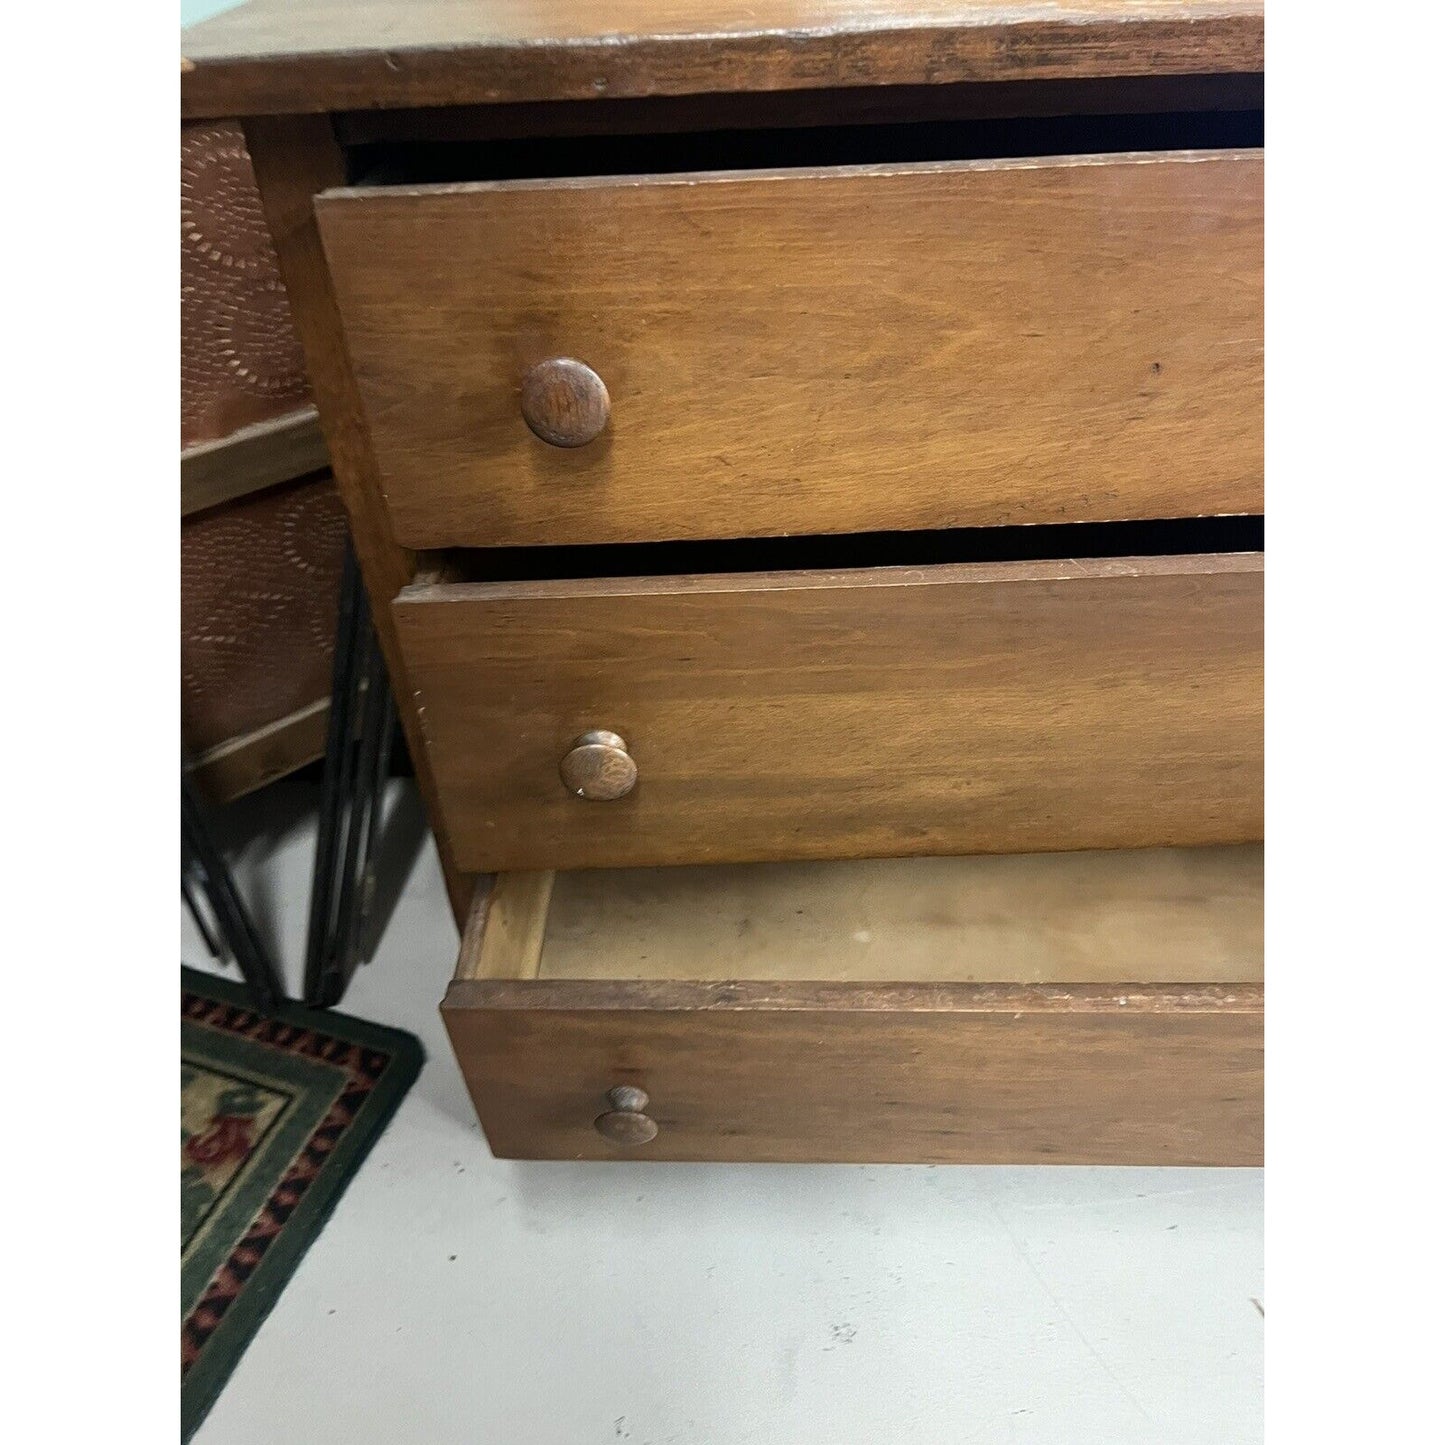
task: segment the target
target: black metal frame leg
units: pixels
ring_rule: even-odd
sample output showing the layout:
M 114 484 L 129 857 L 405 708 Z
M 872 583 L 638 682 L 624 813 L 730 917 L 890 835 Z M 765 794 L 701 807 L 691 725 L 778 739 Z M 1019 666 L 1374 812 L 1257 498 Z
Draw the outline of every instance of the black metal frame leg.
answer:
M 369 961 L 372 942 L 368 927 L 376 892 L 375 865 L 379 817 L 396 723 L 395 706 L 354 553 L 348 548 L 344 566 L 333 668 L 333 684 L 315 866 L 308 929 L 304 1000 L 311 1007 L 330 1007 L 340 1000 L 359 962 Z
M 273 1014 L 285 997 L 275 965 L 237 891 L 229 866 L 212 840 L 199 803 L 182 764 L 181 779 L 181 813 L 182 829 L 181 894 L 212 956 L 236 962 L 260 1012 Z

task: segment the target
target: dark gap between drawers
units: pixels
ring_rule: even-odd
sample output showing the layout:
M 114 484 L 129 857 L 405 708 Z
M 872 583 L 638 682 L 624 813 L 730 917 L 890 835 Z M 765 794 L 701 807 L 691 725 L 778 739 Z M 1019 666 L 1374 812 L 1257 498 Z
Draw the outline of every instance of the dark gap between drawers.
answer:
M 417 575 L 444 582 L 492 582 L 845 569 L 887 566 L 922 567 L 948 564 L 1258 552 L 1264 549 L 1264 517 L 1252 515 L 1101 523 L 1082 523 L 720 540 L 450 550 L 423 554 Z
M 1265 79 L 1261 73 L 1226 72 L 897 85 L 629 97 L 597 96 L 586 100 L 479 104 L 458 107 L 369 110 L 338 113 L 334 118 L 339 138 L 351 150 L 387 141 L 474 142 L 542 136 L 635 135 L 1018 118 L 1262 111 Z
M 418 140 L 376 143 L 352 148 L 350 164 L 351 184 L 377 186 L 461 183 L 475 181 L 906 163 L 1209 149 L 1249 149 L 1263 146 L 1263 110 L 975 119 L 746 129 L 694 130 L 642 135 L 600 135 L 473 140 Z

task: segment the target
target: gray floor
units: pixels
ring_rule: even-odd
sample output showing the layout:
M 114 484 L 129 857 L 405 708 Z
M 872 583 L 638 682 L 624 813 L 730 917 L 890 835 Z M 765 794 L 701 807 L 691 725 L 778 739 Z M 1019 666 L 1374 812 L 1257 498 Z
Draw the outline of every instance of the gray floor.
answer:
M 522 1164 L 493 1161 L 474 1121 L 436 1013 L 457 945 L 429 840 L 408 877 L 378 958 L 357 976 L 343 1009 L 415 1031 L 429 1054 L 420 1078 L 293 1278 L 196 1438 L 200 1445 L 251 1445 L 279 1441 L 452 1445 L 665 1445 L 843 1445 L 847 1442 L 998 1442 L 1002 1445 L 1242 1445 L 1262 1438 L 1262 1175 L 1257 1171 Z M 234 809 L 225 826 L 240 877 L 297 990 L 314 832 L 311 792 L 286 784 Z M 399 788 L 391 800 L 401 825 L 420 824 L 414 796 Z M 183 918 L 182 959 L 205 968 L 205 948 Z

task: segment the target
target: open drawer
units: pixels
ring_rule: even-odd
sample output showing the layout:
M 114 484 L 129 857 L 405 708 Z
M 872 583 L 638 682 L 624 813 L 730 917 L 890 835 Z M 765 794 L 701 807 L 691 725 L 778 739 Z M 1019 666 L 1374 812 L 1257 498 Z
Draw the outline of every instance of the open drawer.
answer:
M 459 867 L 486 872 L 1228 844 L 1258 841 L 1263 835 L 1263 557 L 1262 552 L 1142 556 L 1063 556 L 1049 560 L 427 584 L 406 588 L 393 605 L 409 687 L 421 717 L 442 816 Z M 910 555 L 894 542 L 890 561 Z
M 1213 149 L 645 175 L 580 176 L 332 190 L 315 203 L 332 285 L 395 536 L 418 548 L 557 545 L 1251 513 L 1263 507 L 1263 152 Z
M 1249 846 L 502 875 L 479 897 L 442 1013 L 492 1152 L 510 1158 L 1231 1165 L 1259 1164 L 1262 1150 L 1262 848 Z

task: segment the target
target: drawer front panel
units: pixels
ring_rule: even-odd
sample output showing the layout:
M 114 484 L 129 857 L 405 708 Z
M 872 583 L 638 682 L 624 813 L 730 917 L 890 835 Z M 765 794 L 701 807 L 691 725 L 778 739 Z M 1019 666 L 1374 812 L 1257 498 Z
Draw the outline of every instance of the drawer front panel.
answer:
M 1262 990 L 1256 985 L 1109 989 L 1079 986 L 456 982 L 442 1010 L 468 1087 L 494 1154 L 516 1158 L 1181 1165 L 1256 1165 L 1262 1156 Z M 622 1148 L 602 1137 L 595 1124 L 618 1084 L 641 1088 L 657 1133 L 648 1143 Z
M 812 573 L 415 587 L 393 605 L 448 830 L 461 867 L 479 871 L 1156 846 L 1255 841 L 1262 837 L 1262 556 L 1255 554 Z M 562 782 L 562 765 L 582 737 L 605 729 L 626 747 L 636 784 L 609 802 L 579 797 Z
M 1257 151 L 1167 154 L 330 192 L 317 203 L 333 284 L 398 540 L 415 547 L 617 542 L 1262 512 L 1263 158 Z M 578 360 L 589 370 L 553 373 L 543 363 Z

